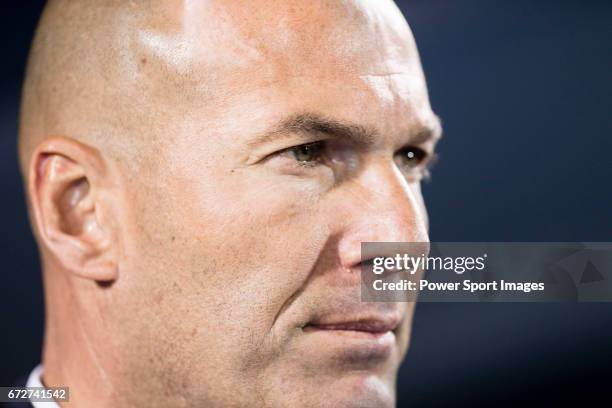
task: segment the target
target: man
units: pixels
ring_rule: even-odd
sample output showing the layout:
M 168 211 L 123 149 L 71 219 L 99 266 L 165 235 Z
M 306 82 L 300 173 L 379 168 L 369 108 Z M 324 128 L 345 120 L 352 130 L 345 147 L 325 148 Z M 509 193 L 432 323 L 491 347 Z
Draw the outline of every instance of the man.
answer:
M 70 406 L 79 407 L 333 407 L 394 406 L 396 373 L 407 348 L 413 303 L 365 303 L 360 301 L 360 243 L 367 241 L 427 241 L 427 218 L 419 186 L 440 133 L 438 118 L 432 113 L 415 43 L 405 21 L 392 1 L 97 1 L 56 0 L 47 4 L 33 43 L 23 93 L 19 147 L 31 218 L 42 259 L 46 305 L 46 321 L 42 367 L 32 374 L 47 387 L 70 386 Z

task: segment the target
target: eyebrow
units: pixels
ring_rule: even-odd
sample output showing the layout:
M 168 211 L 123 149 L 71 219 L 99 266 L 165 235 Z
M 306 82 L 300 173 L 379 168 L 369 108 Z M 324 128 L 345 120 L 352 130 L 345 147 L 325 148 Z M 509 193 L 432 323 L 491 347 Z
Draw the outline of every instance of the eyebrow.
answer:
M 282 120 L 274 126 L 268 131 L 257 137 L 248 144 L 252 147 L 271 142 L 288 135 L 292 133 L 313 134 L 321 133 L 333 138 L 347 141 L 357 145 L 365 147 L 370 146 L 375 143 L 378 133 L 375 129 L 357 124 L 341 122 L 315 113 L 305 112 L 290 116 Z M 436 115 L 434 122 L 431 126 L 424 125 L 410 137 L 410 143 L 421 144 L 433 139 L 439 139 L 441 135 L 441 126 L 439 118 Z

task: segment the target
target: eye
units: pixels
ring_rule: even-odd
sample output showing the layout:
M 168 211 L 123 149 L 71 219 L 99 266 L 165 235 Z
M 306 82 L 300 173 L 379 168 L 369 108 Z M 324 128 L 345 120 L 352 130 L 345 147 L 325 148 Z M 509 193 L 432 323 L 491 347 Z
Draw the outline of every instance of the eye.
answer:
M 394 160 L 399 169 L 409 181 L 430 180 L 430 173 L 429 168 L 435 160 L 436 156 L 431 154 L 420 148 L 412 146 L 408 146 L 398 151 L 395 155 Z
M 428 153 L 418 147 L 408 146 L 398 151 L 395 156 L 396 164 L 403 170 L 410 170 L 418 167 L 424 162 L 428 155 Z
M 291 153 L 293 157 L 300 165 L 307 166 L 314 165 L 320 161 L 322 157 L 323 152 L 325 145 L 324 140 L 315 142 L 304 144 L 287 149 L 287 152 Z

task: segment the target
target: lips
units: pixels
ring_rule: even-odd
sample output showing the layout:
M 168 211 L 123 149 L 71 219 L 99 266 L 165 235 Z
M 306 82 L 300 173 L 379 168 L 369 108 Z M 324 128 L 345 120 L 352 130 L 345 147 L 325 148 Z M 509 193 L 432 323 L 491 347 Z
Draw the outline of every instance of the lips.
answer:
M 352 332 L 360 332 L 372 334 L 382 334 L 395 331 L 399 325 L 400 319 L 394 316 L 381 316 L 377 317 L 348 319 L 346 318 L 341 320 L 337 319 L 323 319 L 320 321 L 314 321 L 308 324 L 305 328 L 305 330 L 343 331 Z
M 324 360 L 334 364 L 341 362 L 341 367 L 349 367 L 360 370 L 367 370 L 387 364 L 397 358 L 402 341 L 399 335 L 399 327 L 402 321 L 402 314 L 400 310 L 382 312 L 377 310 L 369 313 L 361 313 L 355 314 L 344 311 L 321 314 L 302 327 L 302 332 L 305 336 L 300 336 L 301 341 L 305 342 L 305 350 L 325 356 Z

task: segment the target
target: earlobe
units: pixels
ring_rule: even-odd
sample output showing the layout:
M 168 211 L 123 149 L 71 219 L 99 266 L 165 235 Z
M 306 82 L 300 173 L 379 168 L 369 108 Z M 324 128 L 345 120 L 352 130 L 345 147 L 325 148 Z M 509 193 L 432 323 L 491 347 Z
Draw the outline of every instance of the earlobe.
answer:
M 114 245 L 112 226 L 104 225 L 100 216 L 101 212 L 108 210 L 99 199 L 99 190 L 104 183 L 97 182 L 104 176 L 99 155 L 97 151 L 71 139 L 63 138 L 55 138 L 47 140 L 37 148 L 32 159 L 28 189 L 37 229 L 41 242 L 47 252 L 68 271 L 83 278 L 106 282 L 116 280 L 117 274 L 116 249 Z

